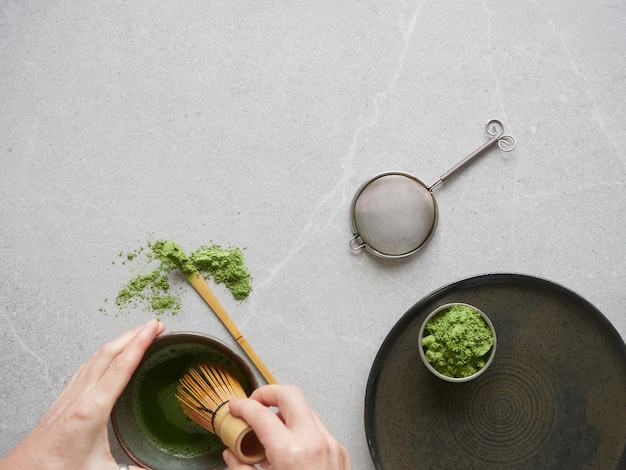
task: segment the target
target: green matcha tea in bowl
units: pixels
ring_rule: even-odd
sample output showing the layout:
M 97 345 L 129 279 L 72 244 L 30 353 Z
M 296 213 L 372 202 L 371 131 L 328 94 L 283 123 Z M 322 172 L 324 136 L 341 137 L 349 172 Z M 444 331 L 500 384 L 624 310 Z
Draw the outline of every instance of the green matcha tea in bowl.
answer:
M 421 326 L 418 336 L 418 342 L 420 355 L 425 365 L 435 376 L 450 382 L 464 382 L 474 379 L 484 373 L 491 363 L 495 355 L 497 341 L 494 326 L 487 316 L 477 307 L 464 303 L 449 303 L 439 307 L 429 314 Z

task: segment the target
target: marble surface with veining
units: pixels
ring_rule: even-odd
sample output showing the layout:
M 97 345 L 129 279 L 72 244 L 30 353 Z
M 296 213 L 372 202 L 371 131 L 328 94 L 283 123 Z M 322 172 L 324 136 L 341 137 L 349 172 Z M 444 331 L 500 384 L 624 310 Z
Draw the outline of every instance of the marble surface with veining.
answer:
M 247 300 L 237 303 L 221 285 L 213 286 L 228 312 L 280 382 L 299 384 L 332 433 L 349 448 L 355 469 L 372 468 L 363 425 L 364 394 L 370 368 L 383 339 L 403 313 L 431 291 L 462 278 L 489 272 L 515 272 L 541 277 L 566 286 L 592 302 L 625 338 L 626 124 L 626 3 L 622 0 L 441 1 L 196 1 L 4 1 L 0 1 L 0 454 L 6 453 L 32 428 L 78 366 L 103 343 L 154 316 L 141 307 L 118 313 L 111 300 L 134 273 L 131 266 L 111 262 L 149 240 L 173 239 L 190 251 L 204 244 L 243 247 L 254 290 Z M 389 262 L 351 249 L 350 203 L 360 183 L 385 170 L 407 171 L 429 184 L 486 140 L 485 123 L 497 117 L 518 142 L 513 153 L 491 150 L 436 190 L 440 220 L 435 236 L 417 256 Z M 190 330 L 208 333 L 235 344 L 194 291 L 182 285 L 180 314 L 162 317 L 169 331 Z M 125 457 L 111 436 L 116 459 Z

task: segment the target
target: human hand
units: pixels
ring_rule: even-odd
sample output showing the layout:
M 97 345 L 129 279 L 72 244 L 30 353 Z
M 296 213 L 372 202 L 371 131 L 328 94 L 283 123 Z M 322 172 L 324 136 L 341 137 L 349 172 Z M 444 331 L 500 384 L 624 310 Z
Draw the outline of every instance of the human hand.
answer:
M 256 389 L 248 399 L 232 399 L 229 403 L 229 408 L 232 414 L 245 420 L 252 428 L 265 449 L 267 460 L 260 467 L 275 470 L 349 470 L 351 466 L 349 454 L 345 448 L 335 440 L 309 405 L 300 389 L 290 385 L 267 385 Z M 250 470 L 254 467 L 241 463 L 230 450 L 226 449 L 222 454 L 230 470 Z M 278 408 L 278 415 L 271 410 L 270 406 Z
M 130 331 L 100 348 L 72 377 L 64 389 L 32 431 L 8 454 L 0 462 L 0 470 L 39 470 L 118 469 L 109 447 L 107 426 L 110 414 L 117 399 L 126 386 L 152 340 L 163 332 L 165 327 L 160 321 L 152 320 L 143 326 Z M 135 470 L 140 468 L 131 466 Z

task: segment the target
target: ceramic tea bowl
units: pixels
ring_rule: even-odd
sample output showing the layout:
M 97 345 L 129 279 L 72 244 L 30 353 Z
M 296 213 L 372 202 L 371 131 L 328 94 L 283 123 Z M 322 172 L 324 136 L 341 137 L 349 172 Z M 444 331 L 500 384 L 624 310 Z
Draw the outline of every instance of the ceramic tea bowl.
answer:
M 114 432 L 123 450 L 138 465 L 149 470 L 205 470 L 226 468 L 221 455 L 225 447 L 219 438 L 199 426 L 184 415 L 175 396 L 178 381 L 191 367 L 203 362 L 213 362 L 229 370 L 241 384 L 248 395 L 258 386 L 252 370 L 245 361 L 228 346 L 215 338 L 200 333 L 180 332 L 167 334 L 155 339 L 146 352 L 136 371 L 114 406 L 111 417 Z

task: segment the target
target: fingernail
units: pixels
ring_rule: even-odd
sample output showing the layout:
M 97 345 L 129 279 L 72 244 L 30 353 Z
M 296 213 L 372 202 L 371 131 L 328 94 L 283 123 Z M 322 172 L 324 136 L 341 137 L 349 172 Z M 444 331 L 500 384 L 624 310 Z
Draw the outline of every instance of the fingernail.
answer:
M 142 331 L 147 332 L 151 332 L 155 330 L 155 327 L 158 327 L 159 321 L 155 319 L 151 319 L 142 327 Z

